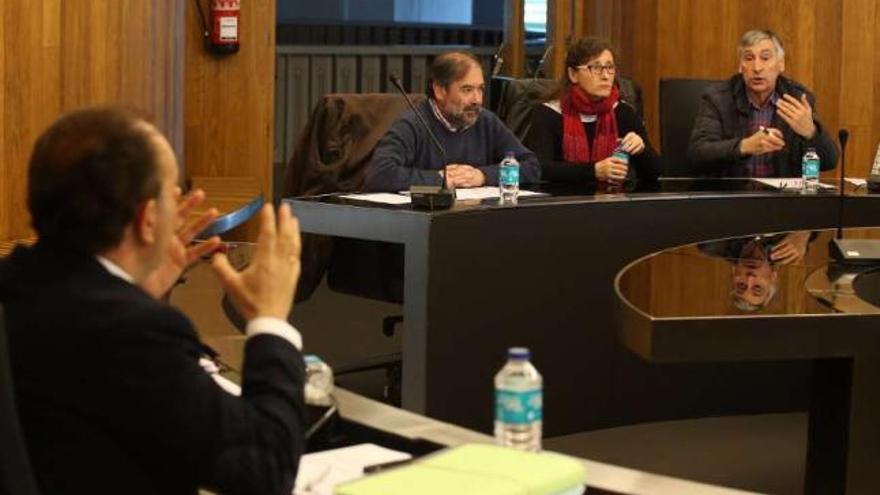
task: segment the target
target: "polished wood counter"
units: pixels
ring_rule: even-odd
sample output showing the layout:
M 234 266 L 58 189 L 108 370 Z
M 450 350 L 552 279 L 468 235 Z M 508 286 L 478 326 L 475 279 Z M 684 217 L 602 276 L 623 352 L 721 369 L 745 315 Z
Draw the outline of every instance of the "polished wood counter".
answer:
M 771 358 L 748 362 L 648 363 L 622 346 L 616 334 L 621 322 L 615 311 L 614 279 L 632 261 L 665 248 L 703 240 L 765 232 L 835 227 L 841 200 L 830 192 L 810 195 L 778 191 L 748 180 L 669 180 L 643 190 L 609 194 L 588 190 L 547 188 L 548 197 L 521 200 L 517 206 L 500 206 L 490 201 L 457 205 L 449 211 L 429 212 L 344 199 L 334 196 L 290 199 L 304 232 L 404 244 L 403 407 L 460 425 L 489 432 L 491 424 L 492 375 L 501 367 L 508 345 L 531 346 L 535 364 L 545 377 L 545 430 L 549 436 L 639 422 L 715 415 L 806 410 L 810 402 L 809 363 L 783 362 Z M 845 197 L 844 220 L 848 226 L 870 225 L 880 215 L 880 197 L 855 193 Z
M 738 362 L 778 360 L 809 364 L 811 373 L 803 378 L 802 386 L 810 386 L 808 449 L 805 485 L 807 493 L 873 493 L 880 482 L 880 427 L 875 419 L 880 415 L 880 307 L 860 297 L 854 288 L 860 276 L 875 272 L 880 264 L 843 264 L 829 258 L 827 245 L 835 235 L 834 230 L 811 232 L 806 257 L 787 265 L 775 264 L 766 257 L 770 246 L 781 241 L 782 235 L 719 240 L 667 249 L 636 260 L 621 271 L 615 282 L 621 319 L 620 338 L 626 347 L 650 363 Z M 880 228 L 847 232 L 852 237 L 880 239 Z M 752 295 L 754 304 L 741 304 L 743 298 Z M 755 295 L 745 292 L 755 282 Z M 763 242 L 768 242 L 768 251 L 761 251 Z

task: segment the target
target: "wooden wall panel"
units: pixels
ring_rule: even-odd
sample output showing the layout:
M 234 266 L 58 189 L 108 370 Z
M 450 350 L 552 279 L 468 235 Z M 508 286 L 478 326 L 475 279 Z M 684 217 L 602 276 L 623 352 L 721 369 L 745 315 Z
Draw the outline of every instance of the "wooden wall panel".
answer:
M 573 32 L 572 14 L 573 0 L 550 0 L 548 4 L 547 21 L 547 42 L 550 46 L 551 50 L 547 57 L 544 77 L 559 79 L 565 71 L 565 59 L 568 46 L 572 40 Z
M 525 70 L 525 50 L 524 41 L 525 37 L 524 16 L 524 0 L 504 0 L 504 31 L 503 38 L 505 46 L 503 52 L 504 65 L 502 69 L 502 74 L 517 77 L 523 77 Z
M 661 77 L 725 78 L 737 71 L 736 46 L 740 35 L 748 29 L 764 27 L 776 31 L 786 44 L 786 74 L 809 86 L 817 95 L 819 117 L 835 136 L 838 128 L 843 125 L 851 131 L 847 175 L 862 176 L 867 174 L 880 138 L 880 35 L 880 0 L 719 0 L 710 2 L 698 0 L 583 0 L 581 19 L 576 25 L 583 25 L 584 33 L 609 37 L 620 48 L 619 63 L 624 74 L 633 77 L 643 86 L 646 123 L 655 145 L 659 144 L 658 85 Z
M 818 1 L 816 5 L 816 19 L 822 19 L 823 29 L 814 32 L 814 52 L 818 65 L 821 69 L 813 71 L 814 79 L 813 89 L 819 98 L 816 110 L 821 121 L 827 125 L 835 127 L 840 120 L 840 97 L 833 97 L 840 94 L 842 82 L 839 61 L 842 50 L 842 2 Z
M 875 56 L 880 40 L 880 28 L 876 24 L 875 14 L 879 2 L 872 0 L 846 0 L 843 4 L 842 22 L 846 29 L 842 30 L 841 75 L 843 94 L 839 95 L 840 101 L 840 116 L 839 125 L 850 130 L 850 144 L 847 150 L 847 160 L 848 170 L 859 171 L 864 175 L 873 158 L 877 143 L 873 136 L 877 134 L 872 127 L 875 115 L 880 109 L 873 105 L 880 80 L 880 66 L 875 65 Z
M 197 13 L 192 2 L 186 2 L 185 42 L 187 62 L 185 72 L 185 162 L 188 177 L 251 177 L 257 179 L 265 198 L 272 199 L 273 133 L 275 66 L 275 1 L 242 1 L 240 34 L 241 46 L 239 53 L 221 57 L 215 56 L 204 49 Z
M 880 88 L 877 87 L 880 79 L 880 50 L 877 45 L 880 44 L 880 33 L 875 33 L 875 45 L 873 61 L 874 73 L 873 78 L 875 82 L 874 89 L 873 109 L 872 134 L 868 144 L 871 146 L 869 155 L 866 160 L 873 165 L 873 159 L 880 150 Z M 880 26 L 880 3 L 875 3 L 875 13 L 874 26 Z
M 26 208 L 26 168 L 32 146 L 39 134 L 63 112 L 87 105 L 106 104 L 122 104 L 139 109 L 150 115 L 180 153 L 182 145 L 182 106 L 179 94 L 182 83 L 182 46 L 178 37 L 183 25 L 183 4 L 175 0 L 0 0 L 0 75 L 0 193 L 5 198 L 0 204 L 0 240 L 31 236 Z

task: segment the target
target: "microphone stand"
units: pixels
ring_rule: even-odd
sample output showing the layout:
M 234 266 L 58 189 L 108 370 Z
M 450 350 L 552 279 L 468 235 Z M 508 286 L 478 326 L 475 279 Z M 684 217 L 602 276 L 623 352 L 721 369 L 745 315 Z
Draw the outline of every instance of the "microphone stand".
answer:
M 547 58 L 553 47 L 553 44 L 547 46 L 540 59 L 533 74 L 532 80 L 537 79 L 540 73 L 544 71 L 544 66 Z
M 389 76 L 389 80 L 400 92 L 424 129 L 433 145 L 439 152 L 443 160 L 442 180 L 440 186 L 420 185 L 410 185 L 410 195 L 413 207 L 421 209 L 438 210 L 451 208 L 455 201 L 455 190 L 447 186 L 447 169 L 448 161 L 446 152 L 424 118 L 415 106 L 404 89 L 398 77 L 393 74 Z
M 499 46 L 497 51 L 493 56 L 493 67 L 491 73 L 491 77 L 494 78 L 500 74 L 504 64 L 503 54 L 503 50 L 506 44 L 503 41 Z
M 842 224 L 843 224 L 844 195 L 845 179 L 845 152 L 849 134 L 847 129 L 839 129 L 838 136 L 841 147 L 841 170 L 839 182 L 839 195 L 840 201 L 838 213 L 838 227 L 836 237 L 839 240 L 843 238 Z

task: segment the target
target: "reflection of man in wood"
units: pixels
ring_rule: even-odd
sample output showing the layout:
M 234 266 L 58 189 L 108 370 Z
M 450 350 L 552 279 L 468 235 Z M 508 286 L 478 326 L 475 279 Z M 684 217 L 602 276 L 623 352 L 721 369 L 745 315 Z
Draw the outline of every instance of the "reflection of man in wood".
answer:
M 777 291 L 778 265 L 795 264 L 804 258 L 812 233 L 808 231 L 800 231 L 783 234 L 737 238 L 699 244 L 699 249 L 706 254 L 723 257 L 731 262 L 732 286 L 731 293 L 733 305 L 741 311 L 750 312 L 761 310 L 769 305 Z
M 768 252 L 760 241 L 753 240 L 743 246 L 743 250 L 732 266 L 733 283 L 732 292 L 734 306 L 743 311 L 756 311 L 767 306 L 776 293 L 778 273 L 775 265 L 771 264 Z

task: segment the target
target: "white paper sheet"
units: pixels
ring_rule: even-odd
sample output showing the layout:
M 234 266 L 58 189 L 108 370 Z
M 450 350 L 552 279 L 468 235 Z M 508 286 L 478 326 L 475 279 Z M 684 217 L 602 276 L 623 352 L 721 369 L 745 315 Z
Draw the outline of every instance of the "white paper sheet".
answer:
M 359 193 L 357 194 L 348 194 L 339 196 L 342 198 L 360 200 L 393 205 L 410 204 L 411 200 L 409 196 L 400 194 L 390 193 Z
M 360 200 L 384 204 L 397 205 L 410 204 L 411 202 L 408 191 L 403 191 L 398 194 L 392 193 L 361 193 L 340 195 L 341 198 Z M 499 198 L 500 194 L 498 187 L 490 186 L 470 188 L 462 188 L 456 189 L 456 200 L 477 200 Z M 547 194 L 525 190 L 519 190 L 519 197 L 524 197 L 541 196 Z
M 477 200 L 499 198 L 500 196 L 500 192 L 498 187 L 490 186 L 482 186 L 484 187 L 466 188 L 462 188 L 456 189 L 456 200 Z M 521 189 L 519 192 L 519 197 L 526 197 L 543 195 L 545 194 Z
M 385 448 L 374 444 L 366 443 L 348 447 L 335 449 L 303 455 L 300 460 L 298 473 L 293 493 L 295 495 L 331 495 L 336 485 L 357 479 L 363 476 L 363 469 L 367 466 L 411 459 L 410 454 Z
M 866 179 L 856 178 L 849 178 L 849 177 L 844 179 L 847 181 L 857 187 L 862 187 L 866 186 L 867 182 L 867 180 Z
M 769 186 L 778 189 L 790 191 L 795 191 L 803 188 L 803 180 L 800 178 L 753 178 L 752 180 Z M 824 189 L 836 189 L 836 186 L 820 182 L 819 184 L 819 188 Z

